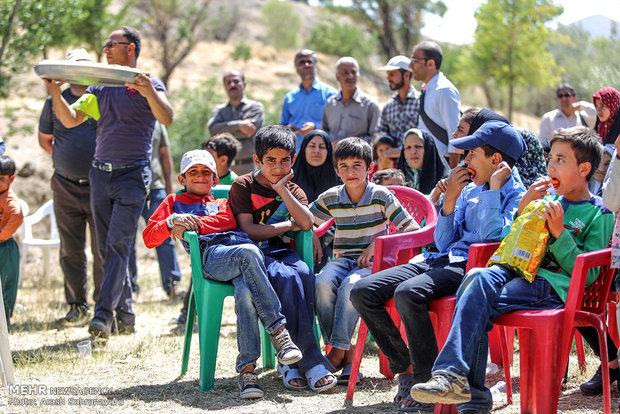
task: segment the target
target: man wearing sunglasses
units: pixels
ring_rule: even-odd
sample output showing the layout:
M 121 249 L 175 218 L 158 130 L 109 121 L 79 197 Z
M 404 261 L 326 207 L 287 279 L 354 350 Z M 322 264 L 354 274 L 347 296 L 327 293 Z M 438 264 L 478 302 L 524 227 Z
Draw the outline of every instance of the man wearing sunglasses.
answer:
M 291 129 L 297 135 L 296 146 L 297 153 L 299 151 L 305 134 L 321 126 L 324 106 L 328 98 L 337 93 L 336 89 L 316 79 L 317 63 L 317 56 L 315 52 L 309 49 L 303 49 L 296 54 L 294 59 L 296 71 L 301 80 L 299 86 L 287 93 L 284 99 L 280 123 Z
M 120 333 L 134 333 L 135 315 L 132 309 L 131 284 L 128 269 L 128 260 L 137 224 L 150 186 L 151 174 L 149 162 L 152 150 L 152 137 L 156 120 L 167 126 L 173 122 L 173 111 L 166 95 L 166 89 L 162 82 L 146 73 L 135 75 L 134 81 L 121 87 L 89 86 L 84 94 L 70 106 L 62 96 L 60 87 L 63 83 L 45 79 L 56 116 L 66 128 L 75 127 L 91 117 L 98 121 L 95 153 L 89 175 L 91 189 L 90 200 L 95 222 L 97 244 L 104 262 L 103 276 L 93 318 L 88 330 L 92 335 L 107 338 L 113 329 Z M 108 64 L 136 67 L 141 47 L 141 34 L 134 28 L 123 26 L 110 34 L 103 48 Z
M 554 131 L 560 128 L 568 128 L 576 126 L 585 126 L 591 128 L 593 127 L 596 119 L 596 111 L 594 105 L 589 102 L 581 101 L 577 102 L 576 92 L 573 86 L 568 83 L 561 83 L 556 90 L 559 108 L 551 111 L 544 114 L 541 121 L 539 138 L 541 142 L 548 141 L 553 137 Z

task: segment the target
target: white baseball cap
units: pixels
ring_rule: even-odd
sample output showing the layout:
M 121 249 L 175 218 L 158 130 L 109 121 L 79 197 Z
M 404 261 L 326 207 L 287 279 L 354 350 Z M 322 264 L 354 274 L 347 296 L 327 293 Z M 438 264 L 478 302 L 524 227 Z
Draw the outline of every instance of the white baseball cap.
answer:
M 393 57 L 388 61 L 387 65 L 378 68 L 378 70 L 386 70 L 386 71 L 402 69 L 411 72 L 413 71 L 408 67 L 411 61 L 408 57 L 401 55 Z
M 209 151 L 200 149 L 196 149 L 186 152 L 183 156 L 181 162 L 181 174 L 183 174 L 194 165 L 203 165 L 210 169 L 215 176 L 217 176 L 217 171 L 215 161 L 213 157 Z
M 72 50 L 67 54 L 65 60 L 70 61 L 87 61 L 94 62 L 94 60 L 84 48 L 80 48 Z

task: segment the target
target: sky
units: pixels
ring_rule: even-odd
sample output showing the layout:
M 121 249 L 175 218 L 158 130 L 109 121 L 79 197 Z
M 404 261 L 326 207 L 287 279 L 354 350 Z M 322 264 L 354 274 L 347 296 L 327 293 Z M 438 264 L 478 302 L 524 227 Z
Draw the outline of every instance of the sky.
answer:
M 425 25 L 422 31 L 423 35 L 441 42 L 448 42 L 458 44 L 466 44 L 473 41 L 473 36 L 476 26 L 476 21 L 474 16 L 475 10 L 485 1 L 479 0 L 443 0 L 448 9 L 443 18 L 435 15 L 425 14 Z M 552 26 L 557 27 L 557 23 L 568 24 L 595 15 L 603 15 L 613 20 L 620 22 L 620 0 L 554 0 L 555 4 L 563 6 L 564 10 L 563 14 L 558 17 Z
M 475 10 L 485 1 L 481 0 L 443 0 L 448 9 L 443 18 L 438 16 L 429 14 L 425 14 L 425 25 L 422 31 L 423 35 L 441 42 L 448 42 L 456 44 L 466 44 L 473 41 L 473 36 L 476 26 L 476 21 L 474 16 Z M 595 15 L 604 15 L 620 23 L 620 0 L 554 0 L 555 4 L 563 6 L 564 10 L 563 14 L 558 17 L 551 28 L 556 28 L 558 22 L 565 25 Z M 351 5 L 350 0 L 333 0 L 336 5 Z M 317 2 L 311 0 L 311 4 Z

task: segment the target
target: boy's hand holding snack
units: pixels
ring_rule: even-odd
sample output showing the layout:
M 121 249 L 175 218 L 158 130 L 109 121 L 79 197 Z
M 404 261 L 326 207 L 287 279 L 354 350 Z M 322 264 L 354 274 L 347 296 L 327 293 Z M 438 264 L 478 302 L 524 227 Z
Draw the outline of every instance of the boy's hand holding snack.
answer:
M 444 202 L 442 211 L 444 216 L 452 214 L 457 200 L 463 188 L 465 188 L 471 181 L 470 174 L 466 167 L 458 167 L 453 170 L 448 178 L 446 185 L 446 190 L 444 198 Z
M 542 199 L 546 195 L 548 188 L 547 181 L 542 180 L 538 180 L 531 185 L 524 195 L 519 203 L 517 216 L 521 214 L 521 213 L 530 202 L 535 200 Z

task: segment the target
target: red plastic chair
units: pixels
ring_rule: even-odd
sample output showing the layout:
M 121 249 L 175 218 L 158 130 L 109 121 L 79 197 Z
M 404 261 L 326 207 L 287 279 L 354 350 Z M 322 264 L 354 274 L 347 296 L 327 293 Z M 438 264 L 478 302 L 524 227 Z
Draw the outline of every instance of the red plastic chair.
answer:
M 611 249 L 606 249 L 580 254 L 576 259 L 572 274 L 566 303 L 564 309 L 531 311 L 518 311 L 503 315 L 492 322 L 499 325 L 516 327 L 519 336 L 521 371 L 520 379 L 521 399 L 521 412 L 536 413 L 555 413 L 557 409 L 562 380 L 569 355 L 573 336 L 576 326 L 593 326 L 598 330 L 601 355 L 602 374 L 605 414 L 611 413 L 611 406 L 605 321 L 608 294 L 614 271 L 609 267 L 611 260 Z M 598 278 L 586 290 L 585 286 L 588 269 L 601 266 Z
M 401 203 L 410 213 L 419 224 L 426 218 L 425 226 L 421 230 L 411 233 L 393 234 L 376 238 L 372 272 L 375 273 L 381 270 L 405 263 L 415 255 L 421 253 L 421 248 L 434 241 L 434 229 L 437 218 L 437 212 L 431 202 L 422 194 L 415 190 L 405 187 L 392 186 L 387 187 L 392 190 Z M 360 322 L 352 369 L 347 391 L 346 399 L 352 401 L 368 331 L 367 327 L 364 322 Z M 394 302 L 391 300 L 386 303 L 386 307 L 396 326 L 400 326 L 400 317 L 395 308 Z M 394 378 L 388 367 L 387 359 L 380 350 L 380 372 L 388 378 Z

